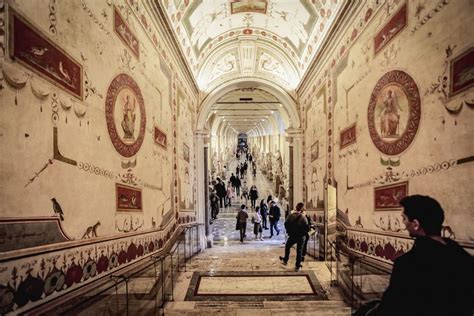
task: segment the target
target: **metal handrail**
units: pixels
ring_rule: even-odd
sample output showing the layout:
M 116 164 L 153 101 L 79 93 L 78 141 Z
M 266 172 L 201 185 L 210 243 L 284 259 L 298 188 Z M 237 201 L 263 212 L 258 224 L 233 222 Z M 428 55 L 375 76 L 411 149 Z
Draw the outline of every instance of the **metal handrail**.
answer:
M 178 261 L 177 268 L 180 272 L 180 256 L 179 249 L 184 244 L 185 251 L 184 256 L 184 267 L 186 272 L 187 259 L 186 246 L 188 236 L 192 240 L 194 230 L 196 230 L 196 240 L 199 241 L 198 227 L 204 225 L 199 223 L 183 226 L 178 236 L 184 236 L 184 240 L 177 238 L 172 245 L 164 249 L 165 253 L 150 255 L 148 264 L 143 260 L 138 268 L 133 268 L 124 273 L 111 274 L 109 278 L 114 283 L 110 285 L 105 284 L 105 287 L 100 289 L 99 293 L 105 293 L 111 289 L 115 288 L 116 302 L 116 313 L 119 314 L 119 301 L 118 288 L 121 284 L 125 284 L 126 315 L 129 315 L 129 283 L 136 275 L 141 273 L 153 266 L 156 282 L 160 282 L 161 294 L 161 302 L 158 306 L 159 288 L 156 289 L 155 302 L 155 314 L 158 308 L 163 308 L 166 301 L 166 278 L 169 272 L 171 283 L 171 293 L 170 297 L 173 301 L 174 291 L 174 287 L 175 277 L 173 265 L 173 256 L 178 255 Z M 93 296 L 67 307 L 64 311 L 67 312 L 93 299 Z M 170 256 L 171 265 L 169 271 L 165 265 L 165 260 Z M 191 241 L 190 259 L 194 254 L 193 249 Z M 158 276 L 157 265 L 158 261 L 160 264 Z M 198 248 L 196 252 L 200 250 Z
M 365 260 L 372 257 L 362 254 L 349 252 L 347 246 L 345 242 L 339 239 L 339 244 L 334 243 L 334 248 L 336 252 L 336 258 L 338 267 L 341 262 L 340 256 L 337 254 L 343 254 L 348 257 L 348 262 L 350 270 L 350 292 L 351 300 L 350 298 L 351 311 L 353 312 L 355 308 L 359 307 L 361 302 L 355 294 L 356 283 L 355 278 L 356 278 L 355 269 L 356 265 L 360 268 L 362 264 L 363 264 L 382 273 L 388 273 L 387 270 L 376 266 Z M 359 283 L 362 284 L 362 274 L 360 274 L 360 279 Z M 336 271 L 337 275 L 339 274 L 339 271 Z

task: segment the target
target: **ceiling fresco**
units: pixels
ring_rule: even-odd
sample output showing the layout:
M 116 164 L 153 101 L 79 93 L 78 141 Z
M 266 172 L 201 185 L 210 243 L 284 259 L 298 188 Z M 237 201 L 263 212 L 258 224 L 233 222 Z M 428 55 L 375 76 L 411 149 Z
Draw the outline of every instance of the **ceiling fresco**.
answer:
M 172 29 L 193 72 L 201 88 L 205 89 L 209 83 L 226 73 L 234 77 L 254 75 L 258 73 L 271 79 L 276 76 L 291 87 L 295 87 L 320 46 L 327 32 L 332 26 L 343 1 L 331 0 L 242 0 L 238 1 L 224 0 L 165 0 L 153 2 L 157 5 L 163 6 Z M 234 53 L 220 54 L 216 52 L 225 47 L 227 53 L 231 44 L 235 47 Z M 254 63 L 244 65 L 247 58 L 243 54 L 249 51 Z M 246 50 L 243 46 L 252 48 Z M 251 66 L 252 70 L 247 69 Z

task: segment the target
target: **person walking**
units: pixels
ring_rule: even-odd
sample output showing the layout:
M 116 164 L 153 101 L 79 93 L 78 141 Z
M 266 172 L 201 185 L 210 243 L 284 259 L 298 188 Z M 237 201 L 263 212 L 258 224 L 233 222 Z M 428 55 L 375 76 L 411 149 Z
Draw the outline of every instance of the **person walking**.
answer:
M 234 190 L 230 182 L 229 181 L 227 185 L 226 200 L 226 207 L 231 207 L 232 203 L 232 199 L 234 196 Z
M 241 199 L 244 198 L 245 198 L 245 205 L 247 205 L 248 199 L 249 198 L 248 193 L 248 187 L 246 181 L 244 181 L 241 189 L 242 192 Z
M 264 199 L 262 199 L 260 203 L 260 211 L 262 218 L 262 225 L 263 229 L 267 230 L 269 229 L 267 225 L 268 208 L 267 204 L 266 204 Z
M 252 185 L 250 190 L 249 193 L 250 198 L 251 202 L 251 207 L 254 208 L 256 207 L 256 201 L 258 198 L 258 191 L 256 186 L 254 185 Z
M 237 177 L 235 177 L 234 183 L 236 195 L 237 197 L 241 197 L 240 196 L 241 180 Z
M 255 212 L 252 217 L 252 221 L 254 225 L 254 228 L 255 240 L 258 240 L 263 241 L 262 234 L 262 227 L 261 222 L 262 224 L 262 218 L 261 216 L 259 207 L 258 206 L 255 208 Z M 260 237 L 257 236 L 260 235 Z
M 215 190 L 213 190 L 210 195 L 209 197 L 211 206 L 211 219 L 213 220 L 217 219 L 217 216 L 219 212 L 219 199 L 217 195 Z
M 285 225 L 286 231 L 289 237 L 288 238 L 285 245 L 285 255 L 279 257 L 283 265 L 287 265 L 289 258 L 290 250 L 293 245 L 297 243 L 296 254 L 295 271 L 300 271 L 301 265 L 302 251 L 305 239 L 309 229 L 307 220 L 305 215 L 303 215 L 304 208 L 304 204 L 300 202 L 296 206 L 295 210 L 290 213 L 285 221 Z
M 236 218 L 237 220 L 237 227 L 240 232 L 240 242 L 243 243 L 243 241 L 246 236 L 246 228 L 248 216 L 247 209 L 246 205 L 242 204 L 240 210 L 237 214 Z
M 224 200 L 227 194 L 227 193 L 224 182 L 219 178 L 217 178 L 217 182 L 215 186 L 215 188 L 218 198 L 219 196 L 220 207 L 223 208 Z
M 273 235 L 273 230 L 275 230 L 277 235 L 279 235 L 280 231 L 278 227 L 278 223 L 281 216 L 281 212 L 280 209 L 277 204 L 276 201 L 271 201 L 270 204 L 271 204 L 269 212 L 270 228 L 270 238 L 272 238 L 274 234 Z

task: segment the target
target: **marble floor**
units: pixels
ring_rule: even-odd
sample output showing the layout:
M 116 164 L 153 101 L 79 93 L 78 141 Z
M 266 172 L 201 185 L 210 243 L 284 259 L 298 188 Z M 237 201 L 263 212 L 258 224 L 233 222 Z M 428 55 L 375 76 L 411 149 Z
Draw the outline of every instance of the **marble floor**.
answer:
M 295 249 L 291 250 L 288 266 L 282 265 L 278 257 L 284 254 L 285 234 L 282 221 L 278 224 L 282 229 L 281 233 L 270 238 L 269 230 L 263 230 L 264 241 L 256 240 L 253 231 L 253 226 L 249 221 L 247 227 L 247 237 L 242 244 L 239 240 L 239 232 L 235 230 L 235 216 L 241 201 L 233 201 L 232 207 L 222 208 L 217 219 L 211 224 L 214 239 L 212 247 L 193 257 L 188 263 L 185 272 L 180 272 L 174 289 L 173 302 L 168 302 L 165 306 L 165 315 L 312 315 L 350 315 L 350 309 L 344 301 L 337 287 L 330 286 L 332 278 L 328 264 L 307 256 L 300 272 L 294 272 Z M 257 186 L 260 200 L 273 193 L 270 182 L 259 171 L 256 177 L 247 176 L 246 180 L 249 187 L 253 184 Z M 235 170 L 235 161 L 230 164 L 230 170 Z

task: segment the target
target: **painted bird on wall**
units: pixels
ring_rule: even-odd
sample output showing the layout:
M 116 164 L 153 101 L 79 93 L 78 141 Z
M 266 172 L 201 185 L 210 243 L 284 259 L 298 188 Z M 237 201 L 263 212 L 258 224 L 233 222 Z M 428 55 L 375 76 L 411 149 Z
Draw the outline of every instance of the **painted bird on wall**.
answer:
M 60 205 L 56 200 L 57 199 L 53 198 L 51 200 L 53 204 L 53 209 L 54 213 L 60 217 L 61 221 L 65 220 L 63 216 L 64 214 Z

